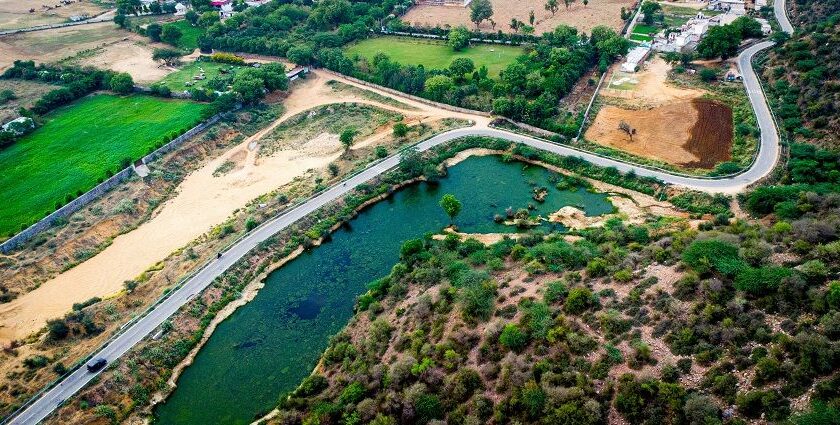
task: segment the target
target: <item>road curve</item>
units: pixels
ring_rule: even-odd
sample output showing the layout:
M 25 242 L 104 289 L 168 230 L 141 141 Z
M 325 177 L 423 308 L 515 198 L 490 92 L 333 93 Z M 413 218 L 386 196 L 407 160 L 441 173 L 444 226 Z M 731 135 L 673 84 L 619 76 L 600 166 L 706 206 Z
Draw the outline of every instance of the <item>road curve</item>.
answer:
M 668 183 L 710 192 L 737 192 L 766 175 L 772 170 L 779 156 L 779 137 L 762 90 L 751 64 L 752 57 L 759 51 L 772 46 L 773 42 L 761 42 L 745 50 L 737 59 L 761 132 L 760 148 L 757 157 L 749 170 L 734 177 L 715 180 L 680 176 L 628 164 L 546 141 L 497 129 L 487 128 L 462 128 L 440 134 L 418 144 L 418 150 L 425 150 L 464 136 L 484 136 L 502 138 L 561 155 L 578 156 L 597 165 L 614 167 L 624 172 L 633 171 L 639 175 L 658 178 Z M 250 232 L 230 248 L 222 257 L 207 264 L 146 315 L 132 324 L 121 334 L 93 355 L 107 359 L 110 364 L 155 330 L 168 318 L 262 241 L 283 230 L 307 215 L 345 195 L 356 187 L 396 167 L 400 156 L 396 154 L 370 166 L 358 174 L 313 197 L 306 202 L 264 223 Z M 58 385 L 43 394 L 16 416 L 6 421 L 11 424 L 35 424 L 43 420 L 65 400 L 71 397 L 100 373 L 90 373 L 83 367 L 71 374 Z
M 786 4 L 786 0 L 774 0 L 773 5 L 774 13 L 775 17 L 781 28 L 785 33 L 791 34 L 794 32 L 794 28 L 789 20 L 787 15 Z

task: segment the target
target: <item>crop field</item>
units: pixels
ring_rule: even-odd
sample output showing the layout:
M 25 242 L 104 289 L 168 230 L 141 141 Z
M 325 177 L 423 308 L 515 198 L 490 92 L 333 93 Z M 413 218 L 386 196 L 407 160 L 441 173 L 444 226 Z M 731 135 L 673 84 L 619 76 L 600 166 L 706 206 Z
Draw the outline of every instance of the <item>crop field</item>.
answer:
M 393 60 L 402 64 L 423 65 L 428 69 L 445 69 L 455 58 L 464 57 L 472 59 L 477 68 L 483 65 L 487 66 L 490 77 L 497 77 L 500 71 L 515 60 L 523 51 L 520 47 L 478 44 L 460 52 L 456 52 L 444 43 L 438 41 L 413 39 L 397 37 L 376 37 L 359 42 L 347 47 L 346 52 L 351 56 L 355 54 L 371 59 L 378 53 L 385 53 Z
M 58 109 L 45 116 L 44 125 L 12 145 L 0 151 L 0 185 L 3 189 L 4 201 L 0 207 L 0 234 L 7 235 L 33 223 L 55 209 L 56 205 L 65 203 L 68 195 L 72 196 L 89 190 L 109 173 L 119 170 L 124 159 L 136 160 L 146 154 L 169 134 L 192 127 L 200 120 L 200 115 L 207 105 L 186 101 L 165 100 L 146 96 L 131 96 L 93 95 Z
M 224 75 L 223 69 L 230 75 L 245 67 L 206 61 L 196 61 L 190 63 L 184 64 L 179 70 L 168 75 L 158 82 L 167 86 L 173 91 L 183 91 L 192 88 L 204 87 L 208 81 L 220 75 Z M 199 77 L 203 71 L 205 75 L 205 79 L 201 80 L 197 80 L 193 77 Z

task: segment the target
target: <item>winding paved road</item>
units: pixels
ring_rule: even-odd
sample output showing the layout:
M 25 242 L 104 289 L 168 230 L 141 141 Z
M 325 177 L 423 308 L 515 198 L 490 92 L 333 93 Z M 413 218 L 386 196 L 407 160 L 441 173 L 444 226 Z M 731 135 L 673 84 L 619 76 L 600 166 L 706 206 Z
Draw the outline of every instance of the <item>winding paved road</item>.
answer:
M 678 176 L 663 172 L 643 168 L 545 141 L 501 130 L 488 128 L 463 128 L 440 134 L 417 145 L 419 150 L 425 150 L 463 136 L 477 135 L 501 138 L 562 155 L 579 156 L 586 160 L 601 166 L 612 166 L 622 171 L 635 171 L 638 175 L 656 177 L 668 183 L 711 192 L 737 192 L 771 172 L 779 156 L 779 141 L 778 134 L 758 80 L 751 64 L 752 55 L 763 49 L 772 46 L 772 42 L 761 42 L 745 50 L 737 59 L 761 132 L 760 150 L 752 167 L 738 176 L 716 180 Z M 325 205 L 338 199 L 358 186 L 397 166 L 399 162 L 399 155 L 393 155 L 339 184 L 321 193 L 302 204 L 254 229 L 224 253 L 222 257 L 207 264 L 143 317 L 127 326 L 124 332 L 97 352 L 94 357 L 107 359 L 109 363 L 113 362 L 154 331 L 169 317 L 261 242 Z M 100 373 L 90 373 L 83 367 L 71 374 L 58 385 L 43 394 L 16 416 L 6 422 L 12 424 L 36 424 L 53 412 L 62 402 L 75 394 Z M 791 28 L 784 14 L 780 15 L 776 10 L 783 29 Z M 776 0 L 777 5 L 784 7 L 784 0 Z

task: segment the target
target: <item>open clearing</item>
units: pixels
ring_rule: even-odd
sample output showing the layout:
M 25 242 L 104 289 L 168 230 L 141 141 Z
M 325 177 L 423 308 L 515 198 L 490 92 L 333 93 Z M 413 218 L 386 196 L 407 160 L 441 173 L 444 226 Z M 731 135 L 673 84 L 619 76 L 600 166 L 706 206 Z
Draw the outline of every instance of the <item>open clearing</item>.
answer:
M 197 123 L 206 105 L 193 102 L 168 100 L 144 96 L 119 97 L 110 95 L 93 95 L 61 108 L 45 116 L 46 121 L 42 127 L 0 152 L 0 187 L 3 187 L 4 201 L 0 209 L 0 234 L 13 233 L 43 217 L 46 213 L 54 211 L 56 203 L 64 200 L 66 195 L 88 190 L 110 171 L 119 170 L 122 159 L 129 158 L 133 160 L 141 157 L 164 137 L 172 132 L 188 128 Z
M 674 102 L 669 104 L 648 109 L 636 110 L 625 109 L 610 105 L 604 106 L 599 112 L 596 120 L 586 132 L 586 138 L 600 144 L 616 148 L 638 155 L 689 168 L 713 168 L 716 164 L 730 159 L 732 132 L 732 111 L 726 106 L 719 103 L 702 99 L 694 99 Z M 618 127 L 622 120 L 638 131 L 632 139 Z
M 494 14 L 492 18 L 496 23 L 495 29 L 487 20 L 481 24 L 480 29 L 486 32 L 496 32 L 500 30 L 509 33 L 513 32 L 509 25 L 513 18 L 526 23 L 529 21 L 529 12 L 533 10 L 536 18 L 535 27 L 535 34 L 551 31 L 558 25 L 563 24 L 575 27 L 588 34 L 594 26 L 605 25 L 619 30 L 624 26 L 620 14 L 621 7 L 629 9 L 634 5 L 634 0 L 592 0 L 585 7 L 580 0 L 572 3 L 569 8 L 564 8 L 564 3 L 560 1 L 560 8 L 553 17 L 544 7 L 545 0 L 490 0 L 493 6 Z M 469 9 L 461 7 L 418 5 L 410 8 L 402 20 L 415 26 L 428 27 L 465 25 L 470 28 L 475 28 L 469 18 Z
M 27 60 L 31 59 L 37 62 L 52 62 L 74 56 L 83 51 L 109 45 L 122 40 L 149 41 L 145 38 L 119 29 L 114 23 L 104 22 L 42 31 L 38 31 L 4 36 L 0 40 L 0 70 L 9 66 L 17 59 Z
M 7 90 L 11 90 L 17 98 L 6 102 L 0 105 L 0 123 L 5 123 L 21 115 L 17 112 L 20 107 L 29 108 L 44 94 L 59 87 L 57 86 L 34 81 L 20 80 L 4 80 L 0 79 L 0 91 Z
M 154 82 L 171 73 L 172 69 L 152 60 L 152 52 L 157 45 L 131 39 L 125 40 L 121 39 L 106 46 L 97 48 L 68 60 L 62 61 L 62 64 L 70 64 L 82 66 L 91 66 L 102 69 L 109 69 L 119 72 L 125 72 L 130 74 L 136 83 L 146 84 Z
M 661 58 L 657 57 L 648 62 L 643 70 L 636 73 L 626 73 L 619 71 L 615 65 L 600 93 L 608 104 L 602 107 L 585 134 L 587 140 L 626 151 L 633 154 L 689 168 L 712 169 L 717 163 L 730 160 L 733 136 L 732 109 L 720 103 L 703 99 L 704 90 L 679 87 L 670 84 L 667 80 L 670 67 Z M 632 141 L 618 126 L 623 120 L 637 131 Z
M 203 34 L 204 30 L 203 28 L 192 26 L 187 20 L 180 20 L 172 23 L 163 24 L 163 26 L 174 26 L 181 30 L 182 35 L 178 43 L 178 47 L 190 50 L 196 49 L 198 46 L 197 39 Z
M 385 53 L 393 60 L 405 65 L 423 65 L 428 69 L 445 69 L 456 58 L 464 57 L 472 59 L 477 69 L 482 65 L 487 66 L 490 77 L 498 76 L 499 72 L 524 52 L 520 47 L 479 44 L 457 53 L 444 43 L 438 41 L 396 37 L 374 37 L 351 45 L 346 50 L 349 55 L 357 54 L 370 60 L 378 53 Z
M 106 9 L 89 0 L 77 2 L 48 10 L 41 6 L 45 5 L 54 6 L 59 3 L 55 1 L 29 0 L 0 0 L 0 30 L 5 30 L 68 22 L 70 16 L 78 16 L 86 14 L 92 16 L 102 13 Z M 34 13 L 29 13 L 30 9 L 34 9 Z
M 205 87 L 208 81 L 220 75 L 234 75 L 236 71 L 247 67 L 225 64 L 208 61 L 193 61 L 195 62 L 186 63 L 177 70 L 168 75 L 158 82 L 168 87 L 173 91 L 183 91 L 192 88 Z M 206 78 L 202 80 L 195 80 L 194 77 L 199 77 L 203 72 Z

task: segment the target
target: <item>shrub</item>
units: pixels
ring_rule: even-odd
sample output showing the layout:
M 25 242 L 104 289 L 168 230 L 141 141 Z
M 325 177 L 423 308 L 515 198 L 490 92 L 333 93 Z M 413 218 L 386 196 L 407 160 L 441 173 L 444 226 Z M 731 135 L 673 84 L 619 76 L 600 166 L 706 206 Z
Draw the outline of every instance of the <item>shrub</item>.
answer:
M 737 247 L 729 243 L 713 239 L 707 240 L 696 240 L 682 253 L 682 260 L 697 272 L 703 274 L 712 271 L 716 271 L 726 275 L 734 275 L 745 266 L 738 256 L 739 251 Z
M 594 304 L 592 291 L 585 287 L 579 286 L 572 289 L 566 299 L 564 309 L 567 313 L 574 314 L 579 314 L 591 307 Z
M 781 267 L 768 266 L 757 268 L 748 267 L 743 269 L 735 278 L 734 286 L 740 290 L 756 296 L 767 295 L 778 287 L 783 279 L 791 275 L 791 270 Z
M 518 352 L 524 349 L 528 343 L 528 335 L 521 331 L 517 325 L 512 323 L 507 323 L 499 337 L 499 343 L 508 350 Z

